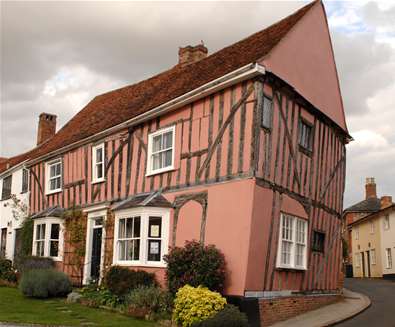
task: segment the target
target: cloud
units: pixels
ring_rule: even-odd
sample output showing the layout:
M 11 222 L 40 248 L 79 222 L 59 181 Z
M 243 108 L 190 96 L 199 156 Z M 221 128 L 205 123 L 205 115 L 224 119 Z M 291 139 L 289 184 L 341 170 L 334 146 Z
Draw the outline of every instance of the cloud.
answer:
M 1 61 L 0 156 L 12 156 L 35 146 L 37 122 L 39 113 L 45 111 L 57 114 L 59 128 L 63 125 L 91 99 L 99 94 L 121 86 L 131 84 L 174 66 L 177 62 L 178 47 L 190 44 L 196 44 L 203 40 L 211 53 L 263 28 L 303 6 L 303 2 L 148 2 L 40 2 L 2 1 L 1 5 Z M 395 194 L 395 152 L 395 133 L 392 124 L 395 119 L 395 26 L 395 6 L 391 1 L 325 1 L 349 129 L 355 140 L 348 146 L 346 206 L 362 198 L 364 177 L 376 176 L 379 192 Z

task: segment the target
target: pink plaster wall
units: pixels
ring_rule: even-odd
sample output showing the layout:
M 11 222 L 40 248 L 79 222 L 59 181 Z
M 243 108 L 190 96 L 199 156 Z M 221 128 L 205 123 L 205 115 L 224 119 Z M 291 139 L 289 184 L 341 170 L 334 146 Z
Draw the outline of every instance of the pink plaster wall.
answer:
M 345 130 L 347 130 L 339 84 L 330 37 L 323 6 L 321 2 L 318 2 L 295 26 L 280 42 L 261 63 L 265 66 L 267 70 L 277 75 L 294 87 L 301 94 L 319 109 L 336 122 L 341 127 Z

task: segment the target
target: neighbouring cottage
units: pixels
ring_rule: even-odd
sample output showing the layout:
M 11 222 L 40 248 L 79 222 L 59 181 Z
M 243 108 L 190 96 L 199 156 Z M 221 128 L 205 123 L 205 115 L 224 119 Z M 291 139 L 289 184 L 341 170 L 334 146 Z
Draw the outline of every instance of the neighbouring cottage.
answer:
M 54 257 L 59 268 L 76 280 L 88 281 L 102 276 L 104 270 L 111 265 L 120 265 L 155 272 L 159 280 L 163 281 L 165 274 L 164 256 L 170 247 L 193 239 L 217 246 L 226 256 L 228 274 L 225 293 L 246 311 L 253 326 L 264 326 L 337 299 L 342 286 L 341 243 L 343 196 L 345 177 L 345 144 L 351 139 L 347 131 L 335 62 L 323 3 L 317 0 L 273 25 L 209 56 L 204 45 L 180 47 L 178 64 L 168 70 L 141 82 L 97 96 L 53 136 L 30 153 L 27 166 L 30 170 L 30 212 L 34 220 L 34 235 L 33 254 Z M 71 258 L 74 249 L 65 232 L 63 211 L 76 205 L 83 209 L 82 227 L 86 233 L 85 256 L 82 269 L 76 267 Z
M 349 263 L 352 267 L 352 275 L 355 277 L 374 277 L 395 278 L 395 264 L 393 264 L 393 257 L 395 253 L 395 203 L 392 202 L 392 197 L 387 195 L 380 198 L 377 197 L 375 178 L 370 177 L 366 179 L 365 190 L 366 188 L 366 199 L 344 210 L 344 216 L 347 226 L 347 234 L 349 249 Z

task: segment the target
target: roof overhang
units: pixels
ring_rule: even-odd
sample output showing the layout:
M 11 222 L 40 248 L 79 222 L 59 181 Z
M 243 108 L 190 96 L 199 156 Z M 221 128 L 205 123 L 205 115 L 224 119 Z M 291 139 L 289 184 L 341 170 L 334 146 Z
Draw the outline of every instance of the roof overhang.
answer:
M 29 160 L 24 160 L 26 161 L 23 161 L 14 166 L 11 167 L 4 171 L 0 173 L 0 179 L 1 179 L 16 171 L 21 168 L 23 168 L 24 164 Z
M 127 128 L 137 125 L 145 121 L 150 120 L 164 114 L 177 109 L 190 103 L 212 94 L 220 90 L 233 85 L 260 75 L 264 75 L 266 71 L 264 66 L 257 63 L 250 63 L 203 85 L 174 99 L 167 102 L 148 111 L 119 124 L 81 140 L 36 158 L 28 162 L 29 167 L 41 161 L 46 160 L 76 147 L 90 142 L 95 141 L 121 130 Z

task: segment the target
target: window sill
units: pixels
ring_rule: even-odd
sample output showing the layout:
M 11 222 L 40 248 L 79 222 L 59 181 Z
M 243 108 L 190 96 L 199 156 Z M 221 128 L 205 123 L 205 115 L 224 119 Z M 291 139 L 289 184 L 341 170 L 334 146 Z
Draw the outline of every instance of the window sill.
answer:
M 57 190 L 48 191 L 47 190 L 46 195 L 52 195 L 53 194 L 62 192 L 62 189 L 55 189 Z
M 286 266 L 277 266 L 276 269 L 279 270 L 297 271 L 303 272 L 301 271 L 307 271 L 307 268 L 296 267 Z
M 97 184 L 102 183 L 106 181 L 106 179 L 102 178 L 104 179 L 92 180 L 91 184 Z
M 156 170 L 154 171 L 147 172 L 145 176 L 147 177 L 163 173 L 171 171 L 175 171 L 176 169 L 175 170 L 174 166 L 172 166 L 165 168 Z
M 146 267 L 157 268 L 166 268 L 167 266 L 165 262 L 156 262 L 150 263 L 146 262 L 146 263 L 131 261 L 115 261 L 114 260 L 113 265 L 124 266 Z
M 303 146 L 299 144 L 299 151 L 310 157 L 312 157 L 313 153 L 313 151 L 309 149 L 308 149 Z

